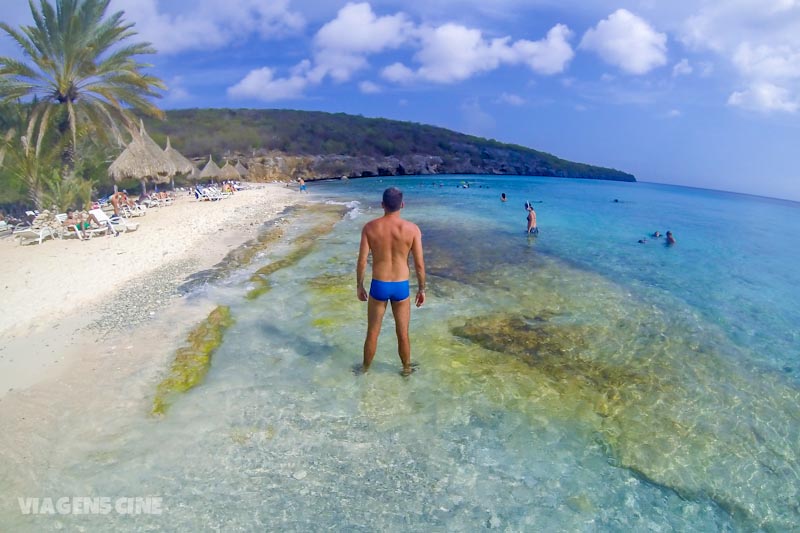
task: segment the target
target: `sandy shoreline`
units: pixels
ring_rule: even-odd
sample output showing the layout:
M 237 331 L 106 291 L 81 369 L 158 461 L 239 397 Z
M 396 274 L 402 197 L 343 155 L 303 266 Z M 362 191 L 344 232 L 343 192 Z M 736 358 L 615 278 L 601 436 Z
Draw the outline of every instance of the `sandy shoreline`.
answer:
M 187 276 L 215 265 L 232 249 L 253 238 L 264 223 L 275 218 L 289 206 L 302 201 L 296 191 L 276 183 L 239 192 L 232 198 L 216 202 L 197 202 L 188 196 L 182 196 L 171 206 L 148 210 L 148 215 L 132 219 L 140 224 L 137 231 L 129 234 L 96 237 L 85 243 L 72 239 L 20 246 L 11 238 L 0 239 L 0 287 L 5 313 L 0 314 L 0 397 L 61 376 L 64 368 L 73 364 L 79 353 L 142 349 L 120 339 L 114 339 L 114 332 L 129 329 L 174 305 L 177 287 Z M 203 306 L 194 306 L 180 315 L 202 317 Z

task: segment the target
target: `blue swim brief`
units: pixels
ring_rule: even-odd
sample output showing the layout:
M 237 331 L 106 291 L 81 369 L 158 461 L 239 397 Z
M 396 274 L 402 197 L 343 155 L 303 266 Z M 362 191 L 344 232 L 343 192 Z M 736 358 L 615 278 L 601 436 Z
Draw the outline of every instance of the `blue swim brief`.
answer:
M 410 297 L 409 280 L 390 282 L 373 279 L 370 286 L 369 294 L 373 299 L 384 302 L 390 300 L 393 302 L 401 301 Z

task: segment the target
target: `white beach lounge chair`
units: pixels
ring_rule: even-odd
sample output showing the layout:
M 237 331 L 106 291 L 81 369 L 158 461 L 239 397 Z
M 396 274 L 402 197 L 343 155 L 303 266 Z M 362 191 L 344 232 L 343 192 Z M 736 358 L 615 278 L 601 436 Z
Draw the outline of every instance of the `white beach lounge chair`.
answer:
M 13 233 L 14 237 L 19 239 L 19 244 L 22 245 L 30 242 L 37 241 L 40 245 L 47 237 L 55 238 L 56 234 L 49 226 L 42 226 L 37 228 L 33 227 L 30 227 L 22 229 Z
M 76 226 L 78 225 L 74 225 L 67 228 L 65 226 L 59 234 L 59 237 L 62 238 L 76 236 L 80 240 L 84 240 L 84 235 L 82 231 Z M 63 225 L 67 218 L 67 213 L 56 214 L 56 219 Z M 75 230 L 70 232 L 70 229 Z
M 90 214 L 93 214 L 100 224 L 106 224 L 108 228 L 115 232 L 132 232 L 137 230 L 140 224 L 136 222 L 131 222 L 121 217 L 112 219 L 101 209 L 94 209 L 89 211 Z
M 121 206 L 120 213 L 126 218 L 130 218 L 135 217 L 142 216 L 146 215 L 146 211 L 147 207 L 142 204 L 137 204 L 132 207 L 125 205 Z

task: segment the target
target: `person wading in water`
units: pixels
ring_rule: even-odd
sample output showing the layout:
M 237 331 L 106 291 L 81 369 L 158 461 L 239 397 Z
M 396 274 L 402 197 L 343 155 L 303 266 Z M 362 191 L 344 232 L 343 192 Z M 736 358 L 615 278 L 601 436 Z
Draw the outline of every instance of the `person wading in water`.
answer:
M 363 371 L 367 372 L 375 354 L 382 321 L 387 307 L 387 302 L 391 301 L 392 311 L 395 320 L 399 355 L 402 363 L 404 376 L 412 373 L 409 332 L 410 312 L 409 255 L 413 256 L 418 285 L 415 301 L 417 308 L 425 303 L 425 272 L 420 230 L 418 226 L 401 218 L 400 211 L 404 206 L 402 192 L 396 186 L 384 190 L 382 204 L 384 215 L 367 223 L 362 231 L 357 267 L 357 295 L 359 300 L 368 302 L 368 325 L 363 354 Z M 372 280 L 369 293 L 363 288 L 368 256 L 372 253 Z

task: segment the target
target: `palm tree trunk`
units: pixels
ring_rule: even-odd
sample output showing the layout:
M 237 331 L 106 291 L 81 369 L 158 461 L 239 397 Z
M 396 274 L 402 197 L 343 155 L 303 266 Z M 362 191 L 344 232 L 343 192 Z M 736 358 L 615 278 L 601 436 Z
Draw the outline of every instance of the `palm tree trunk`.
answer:
M 139 181 L 141 181 L 142 191 L 142 195 L 145 195 L 147 191 L 146 190 L 146 182 L 144 178 L 143 178 Z

